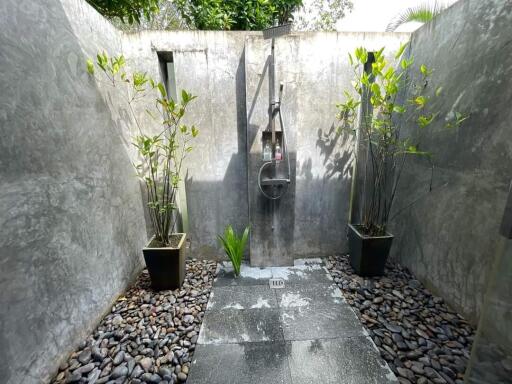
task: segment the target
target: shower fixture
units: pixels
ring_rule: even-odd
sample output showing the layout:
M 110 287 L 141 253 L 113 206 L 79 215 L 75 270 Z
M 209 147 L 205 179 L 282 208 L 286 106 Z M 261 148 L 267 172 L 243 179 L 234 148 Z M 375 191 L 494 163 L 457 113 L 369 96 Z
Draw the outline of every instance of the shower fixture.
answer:
M 258 174 L 258 187 L 263 196 L 270 200 L 279 200 L 286 192 L 290 183 L 290 175 L 291 171 L 285 127 L 281 111 L 282 105 L 282 97 L 284 86 L 281 82 L 279 86 L 279 97 L 275 99 L 275 38 L 291 33 L 291 23 L 286 24 L 269 28 L 263 31 L 264 39 L 271 39 L 271 51 L 269 67 L 269 125 L 267 129 L 263 130 L 261 135 L 263 154 L 262 159 L 263 163 L 260 168 Z M 278 168 L 282 161 L 285 161 L 286 171 L 283 175 L 279 175 Z M 279 121 L 280 130 L 276 130 L 276 117 Z

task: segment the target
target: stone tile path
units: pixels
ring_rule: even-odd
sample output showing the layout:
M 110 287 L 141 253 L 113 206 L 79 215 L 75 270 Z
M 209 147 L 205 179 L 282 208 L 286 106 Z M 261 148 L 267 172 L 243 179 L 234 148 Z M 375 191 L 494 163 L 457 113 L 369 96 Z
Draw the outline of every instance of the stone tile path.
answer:
M 201 329 L 187 384 L 251 384 L 255 383 L 274 384 L 375 384 L 398 383 L 396 378 L 379 354 L 378 350 L 332 280 L 327 270 L 319 259 L 297 261 L 295 267 L 253 268 L 243 265 L 241 277 L 234 279 L 230 266 L 221 266 L 214 284 Z M 283 278 L 286 286 L 280 289 L 270 289 L 269 278 Z

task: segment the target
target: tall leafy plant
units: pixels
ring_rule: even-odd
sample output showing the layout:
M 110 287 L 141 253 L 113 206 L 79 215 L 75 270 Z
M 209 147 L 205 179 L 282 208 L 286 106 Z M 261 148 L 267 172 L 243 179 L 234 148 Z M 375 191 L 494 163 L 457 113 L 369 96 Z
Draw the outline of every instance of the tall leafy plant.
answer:
M 176 201 L 184 159 L 192 150 L 191 142 L 199 133 L 197 127 L 183 124 L 182 120 L 190 102 L 196 98 L 185 90 L 181 91 L 181 100 L 177 101 L 168 96 L 163 83 L 158 83 L 144 73 L 136 71 L 129 75 L 125 70 L 125 60 L 123 56 L 109 58 L 106 53 L 97 54 L 96 63 L 88 59 L 87 66 L 88 72 L 92 75 L 99 71 L 103 78 L 97 80 L 105 82 L 119 91 L 129 110 L 131 115 L 137 126 L 138 132 L 133 138 L 133 144 L 137 150 L 139 161 L 134 165 L 138 175 L 144 182 L 146 189 L 147 205 L 155 236 L 156 246 L 166 246 L 173 245 L 171 235 L 175 230 L 177 219 L 177 206 Z M 152 106 L 154 110 L 146 109 L 147 113 L 154 117 L 160 124 L 159 132 L 144 132 L 133 104 L 144 101 Z
M 420 144 L 401 134 L 402 127 L 406 125 L 421 131 L 427 129 L 439 116 L 439 112 L 431 111 L 432 100 L 440 94 L 441 88 L 437 88 L 432 96 L 427 95 L 430 85 L 429 80 L 432 70 L 425 65 L 413 66 L 414 58 L 404 56 L 406 45 L 402 45 L 395 56 L 397 66 L 386 58 L 383 48 L 371 54 L 364 48 L 357 48 L 353 55 L 349 54 L 349 61 L 353 70 L 353 90 L 344 90 L 345 100 L 337 105 L 341 128 L 356 133 L 359 129 L 359 139 L 367 149 L 367 158 L 364 164 L 364 178 L 361 231 L 370 236 L 380 236 L 385 234 L 387 226 L 406 159 L 411 156 L 421 156 L 431 160 L 431 153 L 420 148 Z M 468 117 L 456 112 L 455 121 L 449 122 L 446 126 L 458 126 Z M 418 138 L 422 135 L 412 135 Z
M 242 235 L 238 236 L 233 229 L 231 225 L 228 225 L 224 232 L 224 236 L 218 236 L 219 239 L 224 248 L 225 252 L 232 263 L 234 270 L 235 276 L 240 276 L 240 269 L 243 258 L 245 247 L 248 239 L 249 233 L 249 227 L 246 227 Z

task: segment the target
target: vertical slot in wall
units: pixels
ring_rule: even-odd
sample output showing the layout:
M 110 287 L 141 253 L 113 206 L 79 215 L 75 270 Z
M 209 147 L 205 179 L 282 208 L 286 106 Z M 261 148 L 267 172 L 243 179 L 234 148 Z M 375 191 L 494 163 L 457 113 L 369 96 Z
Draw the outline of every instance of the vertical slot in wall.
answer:
M 177 84 L 176 82 L 174 56 L 172 51 L 159 51 L 157 54 L 159 63 L 161 78 L 167 93 L 167 97 L 179 103 L 179 100 L 177 94 Z M 188 233 L 189 227 L 189 222 L 187 201 L 186 194 L 186 186 L 184 180 L 184 175 L 181 175 L 181 179 L 178 190 L 177 197 L 177 202 L 180 214 L 178 224 L 181 232 Z M 187 242 L 191 241 L 190 240 L 189 236 L 187 236 Z
M 174 100 L 174 101 L 178 101 L 177 96 L 177 90 L 175 73 L 173 52 L 167 51 L 162 51 L 157 53 L 160 66 L 160 70 L 163 83 L 166 89 L 168 96 Z

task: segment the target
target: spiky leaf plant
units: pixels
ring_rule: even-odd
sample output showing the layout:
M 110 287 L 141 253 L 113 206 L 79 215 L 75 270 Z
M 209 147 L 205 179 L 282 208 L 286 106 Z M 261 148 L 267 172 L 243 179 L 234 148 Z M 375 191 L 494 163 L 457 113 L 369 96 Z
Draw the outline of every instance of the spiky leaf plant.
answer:
M 249 233 L 249 226 L 246 227 L 241 237 L 236 234 L 231 225 L 228 225 L 224 232 L 224 236 L 217 236 L 222 244 L 225 251 L 227 255 L 232 263 L 234 270 L 235 276 L 240 276 L 240 271 L 241 264 L 243 257 L 245 248 Z
M 427 3 L 421 4 L 417 6 L 408 8 L 404 11 L 396 16 L 388 25 L 386 29 L 387 32 L 392 32 L 397 30 L 401 26 L 409 22 L 415 22 L 426 23 L 432 20 L 444 10 L 447 6 L 436 1 L 432 3 Z

